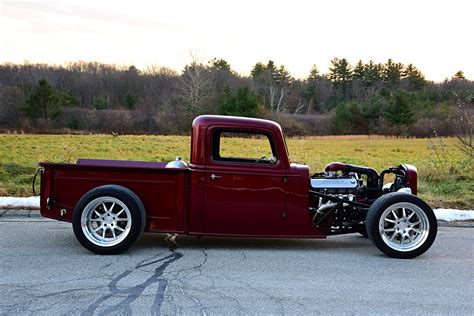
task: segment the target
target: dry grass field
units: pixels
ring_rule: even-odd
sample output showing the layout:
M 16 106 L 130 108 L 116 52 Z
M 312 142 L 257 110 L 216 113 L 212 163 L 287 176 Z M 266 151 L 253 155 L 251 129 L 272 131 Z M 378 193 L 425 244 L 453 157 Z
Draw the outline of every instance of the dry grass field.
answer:
M 456 147 L 456 140 L 452 138 L 431 140 L 427 139 L 411 139 L 359 136 L 324 137 L 292 138 L 287 139 L 291 159 L 295 162 L 308 164 L 312 172 L 321 171 L 328 162 L 337 161 L 370 166 L 378 170 L 405 162 L 418 166 L 420 195 L 436 207 L 474 208 L 474 175 L 472 164 Z M 32 196 L 31 184 L 37 163 L 41 161 L 60 162 L 74 162 L 79 158 L 91 158 L 154 161 L 171 161 L 178 155 L 189 161 L 190 136 L 165 136 L 135 135 L 131 136 L 93 135 L 37 135 L 3 134 L 0 138 L 0 196 Z M 256 150 L 259 140 L 248 139 L 243 146 L 235 144 L 232 148 L 235 152 Z

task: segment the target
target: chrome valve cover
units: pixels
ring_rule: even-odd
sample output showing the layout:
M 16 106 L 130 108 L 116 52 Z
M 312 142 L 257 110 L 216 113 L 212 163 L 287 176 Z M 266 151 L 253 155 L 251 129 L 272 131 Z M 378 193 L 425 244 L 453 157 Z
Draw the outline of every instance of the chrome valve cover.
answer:
M 355 189 L 357 186 L 357 180 L 354 178 L 343 178 L 337 177 L 339 178 L 314 178 L 310 179 L 311 187 L 318 190 L 325 189 Z

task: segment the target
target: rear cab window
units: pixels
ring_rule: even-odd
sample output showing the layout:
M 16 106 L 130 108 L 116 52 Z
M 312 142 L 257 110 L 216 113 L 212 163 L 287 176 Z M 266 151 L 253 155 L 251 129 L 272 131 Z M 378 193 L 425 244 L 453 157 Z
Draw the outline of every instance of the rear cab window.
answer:
M 277 164 L 278 158 L 273 139 L 270 134 L 262 132 L 257 132 L 237 130 L 214 130 L 212 140 L 211 159 L 217 162 L 244 163 L 267 165 L 272 165 Z

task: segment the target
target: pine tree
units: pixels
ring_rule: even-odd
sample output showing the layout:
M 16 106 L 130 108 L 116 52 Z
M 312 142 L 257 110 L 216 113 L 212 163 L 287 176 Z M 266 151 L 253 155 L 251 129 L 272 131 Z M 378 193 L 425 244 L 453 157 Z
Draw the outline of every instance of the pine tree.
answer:
M 46 80 L 41 79 L 28 98 L 25 104 L 22 108 L 23 113 L 30 119 L 40 119 L 47 120 L 56 119 L 61 114 L 63 107 L 77 104 L 77 100 L 68 93 L 60 91 L 57 92 L 52 86 L 48 84 Z
M 257 115 L 258 108 L 260 101 L 258 95 L 251 91 L 246 87 L 240 88 L 233 94 L 229 87 L 226 87 L 219 103 L 219 108 L 220 114 L 227 115 L 231 115 L 253 117 Z
M 462 70 L 458 70 L 460 71 L 457 71 L 453 77 L 455 79 L 464 80 L 466 79 L 463 71 Z
M 392 89 L 398 87 L 399 84 L 402 76 L 403 66 L 401 63 L 396 63 L 391 60 L 393 59 L 388 59 L 387 63 L 383 64 L 382 75 L 383 80 L 388 87 L 388 88 Z
M 407 80 L 409 84 L 409 86 L 411 90 L 418 90 L 425 86 L 426 82 L 424 75 L 412 64 L 408 64 L 404 69 L 402 74 L 403 78 Z
M 413 122 L 414 118 L 414 113 L 411 107 L 413 100 L 412 95 L 402 91 L 398 91 L 392 95 L 388 103 L 385 107 L 383 113 L 384 118 L 393 125 L 398 126 L 407 126 Z
M 350 93 L 350 86 L 352 79 L 353 72 L 351 67 L 347 59 L 343 58 L 342 59 L 336 58 L 331 59 L 331 65 L 329 68 L 328 80 L 335 86 L 335 88 L 339 90 L 342 95 L 342 100 L 346 100 L 349 99 Z

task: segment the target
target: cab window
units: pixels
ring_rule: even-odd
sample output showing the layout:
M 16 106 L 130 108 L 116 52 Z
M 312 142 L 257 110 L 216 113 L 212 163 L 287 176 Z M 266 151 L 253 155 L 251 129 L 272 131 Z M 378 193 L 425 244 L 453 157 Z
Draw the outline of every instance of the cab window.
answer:
M 269 135 L 259 132 L 237 131 L 215 131 L 213 135 L 212 146 L 212 159 L 218 161 L 222 161 L 246 163 L 273 164 L 277 163 L 278 160 L 273 142 Z

